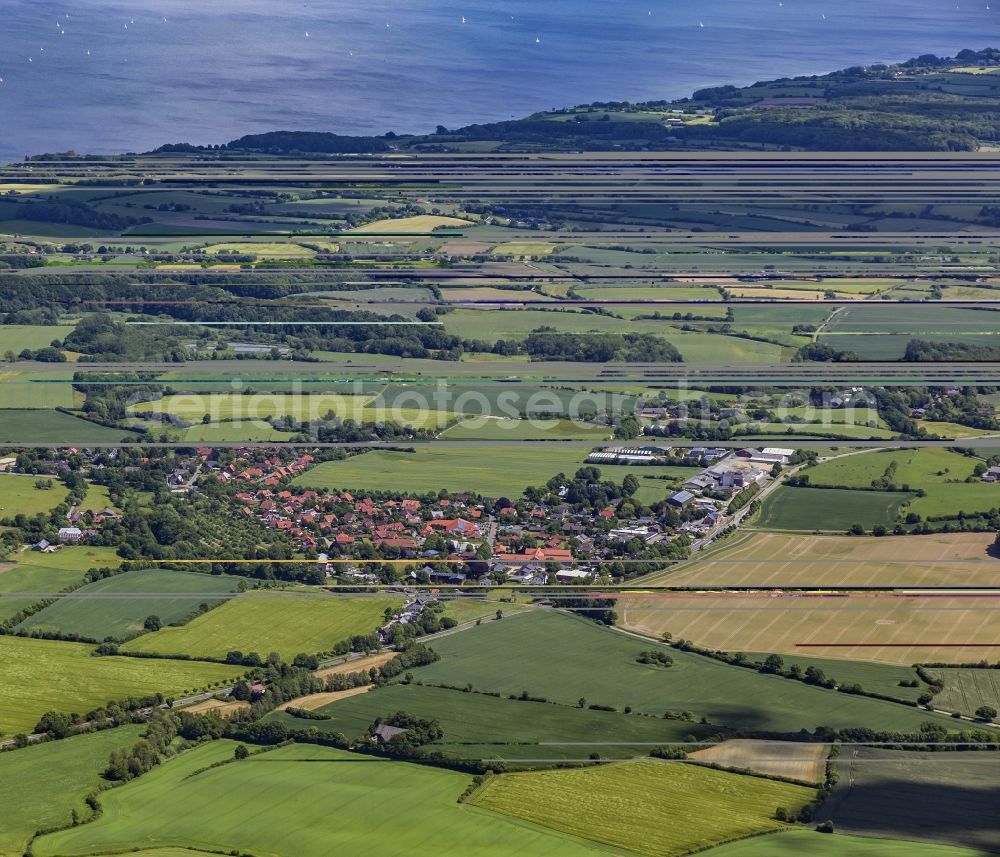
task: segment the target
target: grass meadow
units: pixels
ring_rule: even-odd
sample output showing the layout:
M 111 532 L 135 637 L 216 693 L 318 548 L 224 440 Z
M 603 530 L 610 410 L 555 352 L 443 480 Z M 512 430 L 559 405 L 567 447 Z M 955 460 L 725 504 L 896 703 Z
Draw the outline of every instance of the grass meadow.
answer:
M 362 736 L 374 720 L 402 710 L 418 716 L 439 721 L 444 733 L 443 739 L 431 748 L 459 758 L 490 758 L 548 760 L 575 759 L 597 750 L 604 758 L 625 758 L 647 755 L 652 744 L 705 738 L 719 731 L 713 727 L 682 721 L 584 709 L 574 706 L 515 700 L 426 685 L 395 684 L 333 702 L 317 710 L 331 718 L 325 721 L 303 721 L 283 712 L 271 714 L 269 718 L 283 721 L 291 728 L 315 727 L 340 732 L 353 739 Z M 573 742 L 587 746 L 555 746 L 548 742 Z
M 4 473 L 0 475 L 0 517 L 13 517 L 19 513 L 30 517 L 40 513 L 47 513 L 65 500 L 69 490 L 56 478 L 51 478 L 51 487 L 42 489 L 35 487 L 39 479 L 48 478 L 35 475 L 10 474 Z
M 447 770 L 368 757 L 320 746 L 288 745 L 240 762 L 210 767 L 233 757 L 235 741 L 215 741 L 187 752 L 122 787 L 103 793 L 104 814 L 98 821 L 40 838 L 33 846 L 38 857 L 86 855 L 156 847 L 188 847 L 202 851 L 241 852 L 285 857 L 323 857 L 335 853 L 370 854 L 382 857 L 407 857 L 432 850 L 441 857 L 504 857 L 513 853 L 532 853 L 560 857 L 606 853 L 606 849 L 582 839 L 457 803 L 471 777 Z
M 74 808 L 84 817 L 90 815 L 83 798 L 103 782 L 100 775 L 112 750 L 130 748 L 144 728 L 135 724 L 27 747 L 13 752 L 0 753 L 0 803 L 3 807 L 4 824 L 0 826 L 0 855 L 22 855 L 30 839 L 40 828 L 68 824 Z
M 895 462 L 892 480 L 899 487 L 908 485 L 912 490 L 923 489 L 926 496 L 913 498 L 908 509 L 923 516 L 953 515 L 961 511 L 968 513 L 989 511 L 1000 506 L 1000 488 L 995 484 L 965 481 L 973 472 L 977 459 L 943 448 L 922 448 L 881 451 L 829 460 L 805 471 L 813 484 L 841 486 L 845 488 L 870 487 L 873 480 L 881 478 Z

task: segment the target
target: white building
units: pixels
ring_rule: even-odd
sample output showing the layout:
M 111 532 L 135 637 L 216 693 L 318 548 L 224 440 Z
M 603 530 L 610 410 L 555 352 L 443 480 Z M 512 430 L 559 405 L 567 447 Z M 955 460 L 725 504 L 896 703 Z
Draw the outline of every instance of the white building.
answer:
M 765 448 L 751 457 L 752 462 L 787 465 L 795 454 L 795 450 L 780 448 Z

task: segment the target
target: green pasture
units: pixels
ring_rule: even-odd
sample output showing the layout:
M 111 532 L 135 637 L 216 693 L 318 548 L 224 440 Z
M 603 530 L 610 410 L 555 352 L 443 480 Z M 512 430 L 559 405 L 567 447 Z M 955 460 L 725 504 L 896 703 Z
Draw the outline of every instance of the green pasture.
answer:
M 23 349 L 37 350 L 49 346 L 55 340 L 61 341 L 75 329 L 75 325 L 30 325 L 8 324 L 0 326 L 0 356 L 7 351 L 12 351 L 18 356 Z
M 101 774 L 112 751 L 126 749 L 135 743 L 144 728 L 136 724 L 73 737 L 61 741 L 44 743 L 0 754 L 0 803 L 3 807 L 4 824 L 0 826 L 0 856 L 13 857 L 23 854 L 29 841 L 40 828 L 69 825 L 74 809 L 85 819 L 91 814 L 84 801 L 85 796 L 103 783 Z
M 464 687 L 470 683 L 478 691 L 539 696 L 561 705 L 594 704 L 612 706 L 621 712 L 628 705 L 638 714 L 662 715 L 667 710 L 687 710 L 715 725 L 769 731 L 796 731 L 802 728 L 865 726 L 877 729 L 914 729 L 933 716 L 902 705 L 815 688 L 785 678 L 769 676 L 690 653 L 664 648 L 657 643 L 603 627 L 587 619 L 548 611 L 531 611 L 435 640 L 432 645 L 442 659 L 414 672 L 415 681 Z M 675 663 L 668 668 L 637 663 L 638 654 L 649 649 L 667 650 Z M 937 717 L 939 723 L 951 727 L 950 718 Z
M 43 837 L 34 844 L 37 857 L 69 857 L 156 847 L 187 847 L 198 850 L 266 854 L 276 857 L 326 857 L 332 853 L 364 853 L 386 857 L 408 857 L 431 850 L 441 857 L 504 857 L 516 853 L 565 857 L 608 852 L 594 843 L 457 803 L 470 781 L 470 776 L 442 769 L 379 759 L 319 746 L 289 745 L 236 763 L 218 765 L 234 756 L 235 741 L 215 741 L 191 750 L 122 787 L 103 793 L 104 814 L 95 822 Z
M 547 760 L 576 759 L 595 751 L 607 758 L 619 759 L 647 755 L 651 746 L 661 742 L 676 742 L 706 738 L 719 732 L 716 727 L 676 720 L 583 709 L 573 706 L 507 699 L 425 685 L 395 684 L 330 703 L 317 711 L 330 716 L 330 720 L 304 721 L 285 712 L 270 713 L 268 719 L 283 722 L 291 729 L 315 727 L 323 731 L 339 732 L 350 738 L 361 738 L 375 718 L 385 718 L 397 711 L 406 711 L 416 716 L 439 721 L 445 736 L 431 747 L 453 757 L 470 759 L 489 758 Z M 558 742 L 569 742 L 575 746 L 558 746 Z
M 12 518 L 20 513 L 31 517 L 40 513 L 47 513 L 67 499 L 68 489 L 58 478 L 30 475 L 0 473 L 0 518 Z M 50 488 L 36 488 L 36 481 L 50 479 L 52 484 Z

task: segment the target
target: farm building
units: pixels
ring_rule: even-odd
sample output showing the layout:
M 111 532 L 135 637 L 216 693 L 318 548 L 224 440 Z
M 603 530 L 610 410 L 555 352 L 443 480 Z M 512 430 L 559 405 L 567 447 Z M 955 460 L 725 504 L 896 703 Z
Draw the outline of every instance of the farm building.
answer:
M 668 503 L 673 506 L 684 508 L 692 502 L 694 501 L 695 497 L 691 492 L 682 490 L 672 495 L 668 498 Z
M 373 739 L 380 743 L 386 743 L 396 736 L 405 733 L 407 729 L 392 726 L 384 724 L 380 724 L 373 732 Z
M 780 448 L 765 448 L 751 457 L 751 461 L 761 463 L 787 465 L 795 454 L 795 450 Z

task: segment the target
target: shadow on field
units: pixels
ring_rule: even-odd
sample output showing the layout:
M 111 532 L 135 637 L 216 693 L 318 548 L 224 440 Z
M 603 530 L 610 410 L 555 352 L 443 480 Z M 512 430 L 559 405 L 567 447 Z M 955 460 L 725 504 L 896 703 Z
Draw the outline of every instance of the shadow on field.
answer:
M 898 756 L 884 765 L 869 754 L 861 757 L 862 764 L 853 764 L 851 759 L 843 759 L 838 765 L 840 780 L 831 797 L 817 812 L 817 821 L 832 820 L 837 830 L 873 836 L 937 841 L 1000 853 L 1000 755 L 977 752 L 964 753 L 942 752 L 929 759 L 927 754 L 913 754 L 914 758 L 899 763 Z
M 775 730 L 774 716 L 762 705 L 744 705 L 712 702 L 701 705 L 700 711 L 710 723 L 724 726 L 734 729 L 761 732 L 767 732 Z

